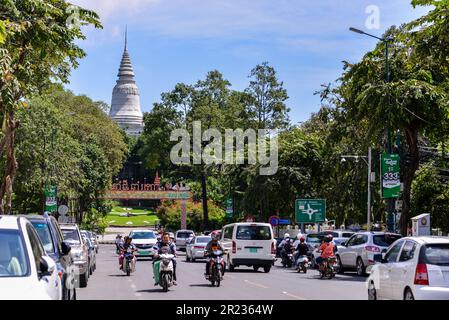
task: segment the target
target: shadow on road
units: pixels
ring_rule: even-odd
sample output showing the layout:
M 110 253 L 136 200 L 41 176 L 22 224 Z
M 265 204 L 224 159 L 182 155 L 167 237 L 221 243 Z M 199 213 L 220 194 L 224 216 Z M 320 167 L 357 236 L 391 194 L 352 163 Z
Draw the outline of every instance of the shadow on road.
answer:
M 155 289 L 151 289 L 139 290 L 135 292 L 142 293 L 158 293 L 163 292 L 162 288 L 157 288 Z
M 208 284 L 204 283 L 202 284 L 191 284 L 188 286 L 193 287 L 206 287 L 213 288 L 210 284 L 210 283 Z
M 107 275 L 110 277 L 127 277 L 127 275 L 125 274 L 117 274 L 113 275 Z

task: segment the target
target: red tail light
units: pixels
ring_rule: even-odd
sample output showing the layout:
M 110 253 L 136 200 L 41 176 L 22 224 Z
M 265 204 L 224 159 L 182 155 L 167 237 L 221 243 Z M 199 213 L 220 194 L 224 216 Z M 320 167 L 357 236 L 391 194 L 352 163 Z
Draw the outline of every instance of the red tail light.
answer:
M 271 254 L 276 254 L 276 245 L 273 241 L 271 248 Z
M 380 252 L 380 248 L 375 246 L 365 246 L 365 250 L 372 252 Z
M 59 271 L 58 274 L 59 278 L 62 280 L 63 275 L 62 271 Z
M 419 285 L 429 285 L 428 273 L 426 264 L 418 264 L 416 268 L 414 284 Z
M 234 240 L 232 243 L 232 253 L 234 253 L 235 255 L 236 251 L 236 243 Z

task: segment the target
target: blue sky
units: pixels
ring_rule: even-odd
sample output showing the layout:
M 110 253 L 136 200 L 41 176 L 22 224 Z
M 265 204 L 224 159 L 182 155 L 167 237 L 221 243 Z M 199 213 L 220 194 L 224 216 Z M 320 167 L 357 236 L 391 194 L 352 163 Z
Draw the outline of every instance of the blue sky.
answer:
M 334 81 L 342 72 L 342 60 L 357 61 L 376 44 L 375 39 L 349 32 L 348 28 L 352 26 L 380 36 L 389 26 L 404 23 L 423 15 L 428 9 L 411 7 L 409 0 L 191 0 L 73 0 L 71 2 L 96 11 L 100 14 L 104 29 L 100 30 L 86 29 L 88 39 L 79 43 L 88 56 L 80 61 L 80 66 L 72 73 L 71 82 L 67 87 L 77 94 L 85 94 L 96 100 L 103 100 L 109 104 L 123 50 L 125 25 L 128 25 L 129 50 L 135 70 L 137 82 L 141 92 L 141 102 L 144 113 L 150 111 L 154 102 L 158 101 L 162 92 L 170 91 L 179 81 L 191 84 L 204 77 L 208 71 L 216 69 L 222 72 L 236 90 L 243 90 L 249 83 L 248 75 L 253 67 L 266 60 L 277 70 L 279 79 L 283 81 L 290 97 L 287 103 L 291 110 L 290 117 L 293 123 L 307 120 L 312 113 L 319 110 L 320 98 L 313 94 L 322 84 Z M 369 22 L 379 8 L 379 28 Z

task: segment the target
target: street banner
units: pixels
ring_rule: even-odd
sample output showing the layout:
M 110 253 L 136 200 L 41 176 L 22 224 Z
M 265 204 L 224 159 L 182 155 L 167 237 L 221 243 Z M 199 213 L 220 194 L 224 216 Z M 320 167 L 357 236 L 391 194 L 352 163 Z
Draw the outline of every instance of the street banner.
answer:
M 322 199 L 297 199 L 295 203 L 295 214 L 297 223 L 316 223 L 325 222 L 326 214 L 326 200 Z
M 401 189 L 400 176 L 400 169 L 399 154 L 381 154 L 381 166 L 382 188 L 382 196 L 384 199 L 393 198 L 399 198 Z
M 58 208 L 57 205 L 57 190 L 56 186 L 50 186 L 45 189 L 45 194 L 46 200 L 45 207 L 45 211 L 51 213 L 56 212 Z

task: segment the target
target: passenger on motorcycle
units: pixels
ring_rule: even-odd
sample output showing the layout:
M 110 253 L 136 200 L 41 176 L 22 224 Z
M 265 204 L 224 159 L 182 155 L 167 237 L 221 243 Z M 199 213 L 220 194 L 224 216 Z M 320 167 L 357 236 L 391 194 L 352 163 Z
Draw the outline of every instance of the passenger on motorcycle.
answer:
M 284 237 L 284 238 L 279 245 L 280 253 L 281 257 L 283 260 L 287 258 L 285 257 L 291 252 L 292 248 L 292 241 L 289 234 L 285 232 Z
M 155 261 L 156 260 L 160 257 L 158 256 L 163 253 L 162 247 L 168 247 L 169 249 L 168 253 L 174 255 L 176 259 L 176 246 L 175 244 L 171 242 L 170 236 L 168 232 L 164 232 L 161 240 L 156 243 L 155 248 L 157 251 L 154 256 Z M 173 264 L 173 285 L 177 285 L 176 279 L 176 260 L 174 259 L 172 260 Z M 156 282 L 154 286 L 158 285 Z
M 123 244 L 123 239 L 121 234 L 117 234 L 115 241 L 117 254 L 118 253 L 120 253 L 120 249 Z
M 119 262 L 120 270 L 124 269 L 123 268 L 123 263 L 126 251 L 129 249 L 132 252 L 137 251 L 136 247 L 132 244 L 132 238 L 125 236 L 124 241 L 124 243 L 120 244 L 119 245 L 120 251 Z M 135 256 L 134 259 L 136 259 Z
M 316 264 L 320 264 L 324 261 L 323 260 L 331 257 L 335 257 L 336 247 L 332 240 L 334 240 L 333 239 L 332 235 L 327 235 L 323 243 L 319 248 L 320 253 L 321 251 L 321 256 L 316 259 Z
M 307 256 L 308 251 L 308 247 L 306 243 L 305 244 L 305 239 L 302 235 L 299 240 L 300 240 L 300 243 L 297 245 L 296 250 L 296 257 L 295 255 L 296 266 L 298 266 L 298 259 L 302 256 Z
M 205 256 L 207 256 L 211 255 L 213 251 L 219 250 L 223 252 L 224 254 L 224 249 L 219 240 L 219 234 L 215 232 L 211 232 L 211 240 L 207 245 L 205 249 Z M 206 271 L 205 275 L 207 278 L 210 274 L 210 267 L 211 263 L 210 259 L 208 259 L 206 265 Z M 223 268 L 222 275 L 224 275 L 224 269 L 226 268 Z

